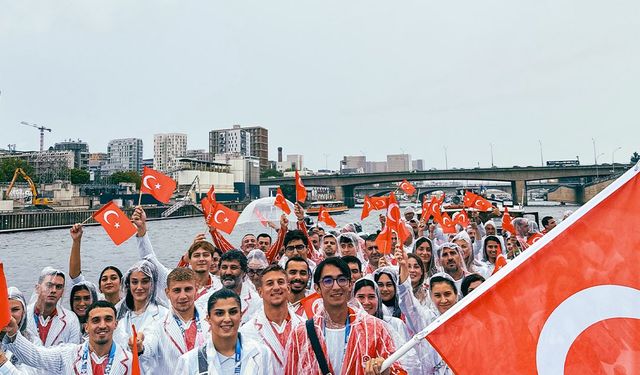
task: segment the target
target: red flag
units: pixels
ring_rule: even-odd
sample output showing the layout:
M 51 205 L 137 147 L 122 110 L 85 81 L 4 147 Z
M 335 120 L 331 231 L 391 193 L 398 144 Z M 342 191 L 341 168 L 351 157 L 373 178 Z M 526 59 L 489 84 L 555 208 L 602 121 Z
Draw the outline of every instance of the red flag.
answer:
M 363 220 L 367 217 L 369 216 L 370 212 L 371 211 L 375 209 L 368 195 L 365 195 L 364 200 L 364 202 L 361 214 L 361 220 Z
M 229 234 L 232 232 L 235 225 L 239 217 L 239 213 L 227 207 L 221 203 L 217 203 L 214 207 L 213 213 L 210 216 L 208 222 L 209 225 Z
M 466 207 L 472 207 L 477 195 L 470 191 L 465 191 L 465 194 L 463 198 L 463 206 Z
M 134 324 L 131 326 L 133 334 L 134 350 L 132 350 L 132 366 L 131 375 L 140 375 L 139 357 L 137 347 L 137 332 Z
M 544 236 L 540 233 L 536 232 L 528 237 L 527 240 L 527 244 L 530 246 L 534 244 L 536 242 Z
M 316 311 L 317 307 L 316 301 L 321 301 L 322 299 L 320 293 L 315 292 L 305 297 L 300 300 L 301 307 L 303 307 L 308 319 L 311 319 L 314 315 Z
M 123 211 L 112 201 L 105 205 L 93 214 L 93 218 L 100 223 L 115 244 L 120 245 L 136 233 L 137 229 Z
M 385 225 L 383 229 L 377 236 L 375 242 L 381 254 L 386 255 L 392 253 L 392 232 L 389 227 Z
M 439 198 L 433 196 L 430 203 L 429 204 L 430 212 L 429 210 L 429 215 L 434 217 L 434 221 L 440 223 L 442 222 L 442 212 L 441 208 L 445 198 L 444 194 Z
M 453 220 L 454 224 L 458 224 L 465 228 L 469 225 L 470 221 L 468 216 L 465 210 L 464 209 L 460 211 L 453 214 L 454 215 L 450 218 Z
M 296 195 L 296 200 L 299 202 L 305 202 L 307 196 L 307 192 L 305 187 L 297 170 L 295 172 Z
M 365 196 L 365 200 L 361 216 L 361 220 L 369 216 L 370 212 L 374 210 L 379 210 L 387 208 L 389 204 L 389 197 L 371 197 Z
M 214 211 L 214 207 L 216 203 L 212 203 L 208 197 L 203 197 L 201 201 L 201 205 L 204 216 L 207 223 L 211 220 L 211 217 Z
M 456 228 L 456 224 L 449 215 L 446 212 L 442 214 L 440 223 L 443 231 L 446 234 L 456 234 L 457 232 Z
M 277 188 L 277 193 L 275 198 L 274 205 L 282 210 L 285 214 L 289 215 L 291 212 L 291 210 L 287 203 L 287 202 L 282 192 L 280 187 Z
M 492 204 L 486 199 L 479 195 L 473 193 L 467 190 L 463 199 L 463 203 L 465 207 L 474 208 L 480 211 L 491 211 L 493 208 Z
M 213 183 L 210 187 L 209 191 L 207 193 L 207 197 L 212 204 L 214 204 L 216 203 L 215 190 Z
M 499 253 L 495 261 L 495 265 L 492 275 L 505 266 L 506 266 L 507 262 L 506 257 L 501 253 Z
M 328 211 L 323 207 L 325 206 L 321 206 L 318 215 L 318 222 L 323 222 L 329 226 L 336 228 L 337 224 L 336 223 L 330 215 Z
M 416 188 L 408 181 L 405 178 L 400 184 L 399 186 L 406 194 L 410 196 L 414 194 L 416 192 Z
M 11 319 L 10 309 L 9 305 L 8 294 L 8 289 L 3 267 L 3 263 L 0 263 L 0 329 L 8 325 Z
M 176 182 L 168 176 L 152 169 L 153 168 L 144 167 L 141 186 L 141 192 L 150 194 L 159 201 L 164 203 L 168 203 L 176 188 Z
M 503 232 L 508 231 L 511 235 L 515 235 L 515 229 L 512 222 L 512 218 L 508 211 L 508 209 L 505 205 L 504 210 L 504 212 L 502 218 L 502 230 Z
M 404 223 L 401 218 L 400 208 L 393 192 L 392 192 L 388 198 L 388 203 L 385 227 L 382 232 L 378 235 L 379 241 L 377 240 L 379 251 L 383 254 L 389 254 L 393 252 L 391 240 L 391 231 L 395 231 L 398 237 L 399 244 L 405 241 L 409 234 Z
M 628 228 L 640 228 L 640 200 L 640 178 L 638 170 L 630 170 L 560 224 L 555 230 L 544 236 L 448 311 L 428 329 L 427 339 L 436 348 L 453 372 L 460 374 L 495 374 L 497 368 L 500 374 L 630 374 L 638 372 L 640 353 L 640 279 L 635 265 L 640 264 L 640 237 Z M 517 348 L 517 350 L 501 350 L 499 357 L 487 355 L 487 348 Z M 623 216 L 625 228 L 621 228 L 620 220 Z M 482 325 L 476 321 L 481 315 Z

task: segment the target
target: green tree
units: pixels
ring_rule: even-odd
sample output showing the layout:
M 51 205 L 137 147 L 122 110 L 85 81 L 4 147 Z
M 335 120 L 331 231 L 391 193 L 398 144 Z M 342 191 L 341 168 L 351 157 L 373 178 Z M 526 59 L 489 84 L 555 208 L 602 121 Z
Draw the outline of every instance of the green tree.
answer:
M 111 175 L 109 179 L 111 183 L 116 184 L 123 182 L 135 183 L 137 188 L 140 188 L 141 182 L 141 176 L 135 171 L 119 171 Z
M 261 178 L 278 177 L 282 177 L 283 175 L 283 173 L 279 172 L 275 169 L 266 169 L 261 172 Z
M 81 169 L 71 169 L 70 172 L 70 179 L 71 183 L 76 184 L 86 184 L 90 182 L 90 176 L 89 172 Z
M 22 168 L 25 172 L 30 177 L 35 181 L 35 177 L 33 172 L 33 168 L 24 160 L 16 158 L 7 158 L 5 159 L 0 159 L 0 181 L 5 182 L 9 182 L 13 177 L 14 173 L 17 168 Z M 21 180 L 21 178 L 18 179 Z
M 640 154 L 638 152 L 634 152 L 631 157 L 630 160 L 631 163 L 634 164 L 640 161 Z

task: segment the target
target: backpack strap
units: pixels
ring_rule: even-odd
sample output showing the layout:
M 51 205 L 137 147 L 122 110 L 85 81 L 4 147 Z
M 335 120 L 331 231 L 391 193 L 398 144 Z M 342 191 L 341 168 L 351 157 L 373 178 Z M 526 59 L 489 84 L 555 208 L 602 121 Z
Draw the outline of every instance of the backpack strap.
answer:
M 331 375 L 327 361 L 321 346 L 319 340 L 315 327 L 313 319 L 308 319 L 305 324 L 307 333 L 309 339 L 316 358 L 321 371 L 323 375 Z

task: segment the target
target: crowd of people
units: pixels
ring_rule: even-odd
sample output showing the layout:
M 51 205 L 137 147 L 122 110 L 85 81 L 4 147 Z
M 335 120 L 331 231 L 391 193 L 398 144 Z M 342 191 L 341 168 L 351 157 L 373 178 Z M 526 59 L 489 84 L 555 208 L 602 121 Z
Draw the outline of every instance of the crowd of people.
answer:
M 302 205 L 295 204 L 296 223 L 291 225 L 283 214 L 274 240 L 269 234 L 245 234 L 237 248 L 215 229 L 210 227 L 210 242 L 204 234 L 197 234 L 184 255 L 176 257 L 176 266 L 162 263 L 155 254 L 143 207 L 136 207 L 131 219 L 137 229 L 136 240 L 140 260 L 124 272 L 113 266 L 105 266 L 95 284 L 82 275 L 81 250 L 83 226 L 76 223 L 70 230 L 71 247 L 68 272 L 46 267 L 40 274 L 30 302 L 16 287 L 8 287 L 11 322 L 0 331 L 0 374 L 133 374 L 133 354 L 137 352 L 141 374 L 450 374 L 454 373 L 425 339 L 383 372 L 382 361 L 493 275 L 499 254 L 511 260 L 557 224 L 553 217 L 542 218 L 543 231 L 539 231 L 535 222 L 522 218 L 514 219 L 515 234 L 499 233 L 493 219 L 483 223 L 477 213 L 470 216 L 471 224 L 454 234 L 445 234 L 439 226 L 419 219 L 411 208 L 404 211 L 404 222 L 411 235 L 401 244 L 393 232 L 391 254 L 383 254 L 376 241 L 377 234 L 363 234 L 357 222 L 336 231 L 307 223 Z

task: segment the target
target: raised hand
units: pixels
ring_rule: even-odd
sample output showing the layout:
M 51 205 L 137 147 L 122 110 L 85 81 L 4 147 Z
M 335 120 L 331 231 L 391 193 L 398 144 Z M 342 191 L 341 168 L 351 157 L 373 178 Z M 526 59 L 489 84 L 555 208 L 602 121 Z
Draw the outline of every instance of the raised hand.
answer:
M 137 236 L 142 237 L 145 235 L 147 230 L 146 225 L 146 218 L 147 220 L 146 214 L 141 206 L 137 206 L 134 211 L 131 218 L 132 222 L 136 226 L 137 230 Z
M 399 283 L 404 283 L 409 276 L 408 263 L 408 257 L 406 253 L 401 245 L 397 245 L 394 254 L 395 258 L 398 263 L 399 269 Z
M 83 233 L 83 228 L 82 224 L 76 222 L 70 230 L 70 235 L 72 239 L 74 242 L 79 241 L 81 240 Z

